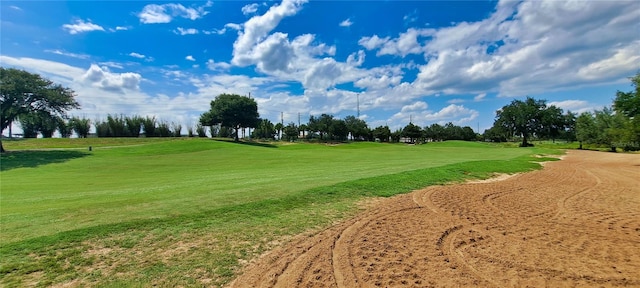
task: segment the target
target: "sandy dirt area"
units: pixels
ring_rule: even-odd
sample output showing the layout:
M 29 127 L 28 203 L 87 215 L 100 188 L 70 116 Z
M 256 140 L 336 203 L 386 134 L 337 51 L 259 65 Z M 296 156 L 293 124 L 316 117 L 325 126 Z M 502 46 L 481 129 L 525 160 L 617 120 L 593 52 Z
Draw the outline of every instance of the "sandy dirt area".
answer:
M 619 154 L 584 151 L 569 151 L 563 160 L 546 163 L 543 170 L 517 175 L 498 181 L 437 186 L 380 201 L 364 213 L 312 235 L 300 236 L 282 247 L 278 247 L 248 265 L 241 276 L 231 283 L 232 287 L 527 287 L 640 286 L 640 155 Z

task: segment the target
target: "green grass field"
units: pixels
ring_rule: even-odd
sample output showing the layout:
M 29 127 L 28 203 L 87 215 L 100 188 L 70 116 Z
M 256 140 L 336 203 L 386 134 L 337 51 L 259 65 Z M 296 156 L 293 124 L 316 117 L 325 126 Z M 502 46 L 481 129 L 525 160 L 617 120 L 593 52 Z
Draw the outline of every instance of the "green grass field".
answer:
M 535 148 L 505 148 L 481 143 L 447 142 L 413 146 L 398 144 L 358 143 L 336 145 L 235 143 L 208 139 L 183 138 L 179 139 L 40 139 L 2 142 L 9 152 L 0 158 L 0 215 L 1 219 L 0 248 L 0 282 L 3 286 L 46 285 L 69 282 L 73 284 L 97 286 L 220 286 L 231 280 L 243 262 L 249 260 L 290 236 L 324 227 L 337 220 L 357 212 L 358 203 L 367 197 L 391 196 L 427 186 L 472 178 L 485 178 L 496 172 L 511 173 L 536 169 L 540 166 L 532 162 L 546 159 L 530 157 L 535 154 L 559 154 L 559 150 Z

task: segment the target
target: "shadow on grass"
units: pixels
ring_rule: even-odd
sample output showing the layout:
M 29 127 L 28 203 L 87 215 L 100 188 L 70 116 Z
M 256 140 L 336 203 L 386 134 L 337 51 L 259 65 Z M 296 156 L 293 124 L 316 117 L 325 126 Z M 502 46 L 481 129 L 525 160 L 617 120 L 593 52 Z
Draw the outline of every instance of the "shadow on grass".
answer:
M 278 148 L 278 146 L 272 144 L 266 143 L 257 142 L 253 141 L 237 141 L 222 139 L 214 139 L 214 141 L 224 142 L 229 143 L 244 145 L 254 146 L 268 148 Z
M 81 151 L 7 151 L 7 152 L 0 154 L 0 171 L 6 171 L 18 168 L 34 168 L 43 165 L 66 162 L 70 160 L 87 156 L 91 154 Z

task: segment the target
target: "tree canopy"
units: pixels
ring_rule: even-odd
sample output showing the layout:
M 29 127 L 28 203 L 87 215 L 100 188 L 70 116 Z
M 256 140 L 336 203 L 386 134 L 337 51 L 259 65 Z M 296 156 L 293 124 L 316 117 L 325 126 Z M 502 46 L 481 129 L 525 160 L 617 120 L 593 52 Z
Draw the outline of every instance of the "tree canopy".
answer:
M 255 100 L 251 98 L 234 94 L 219 94 L 210 104 L 210 110 L 202 114 L 200 118 L 200 123 L 205 126 L 210 126 L 219 125 L 223 127 L 234 129 L 234 140 L 238 142 L 238 131 L 242 128 L 255 128 L 259 122 L 259 114 L 257 110 L 257 104 Z
M 509 104 L 503 107 L 496 112 L 496 119 L 493 126 L 498 126 L 512 135 L 518 135 L 522 136 L 522 140 L 521 147 L 529 146 L 528 140 L 534 135 L 543 135 L 545 132 L 550 133 L 554 129 L 556 117 L 556 113 L 562 114 L 562 110 L 554 106 L 547 107 L 545 100 L 537 100 L 528 96 L 524 101 L 518 100 L 514 100 Z M 553 116 L 548 116 L 548 114 L 553 114 Z
M 0 131 L 6 129 L 9 125 L 20 117 L 29 118 L 35 117 L 26 115 L 37 114 L 40 119 L 45 118 L 54 119 L 58 117 L 66 116 L 66 111 L 80 107 L 79 103 L 75 100 L 75 92 L 71 89 L 55 83 L 37 74 L 30 73 L 26 71 L 17 69 L 0 67 Z M 4 150 L 0 141 L 0 151 Z

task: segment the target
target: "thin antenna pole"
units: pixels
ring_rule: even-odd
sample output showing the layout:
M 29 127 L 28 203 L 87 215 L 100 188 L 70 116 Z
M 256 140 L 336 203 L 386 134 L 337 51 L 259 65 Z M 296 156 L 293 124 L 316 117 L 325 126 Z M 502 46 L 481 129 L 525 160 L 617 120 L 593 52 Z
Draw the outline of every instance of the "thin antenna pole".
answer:
M 360 116 L 360 112 L 359 101 L 359 93 L 357 93 L 357 118 L 361 117 Z

